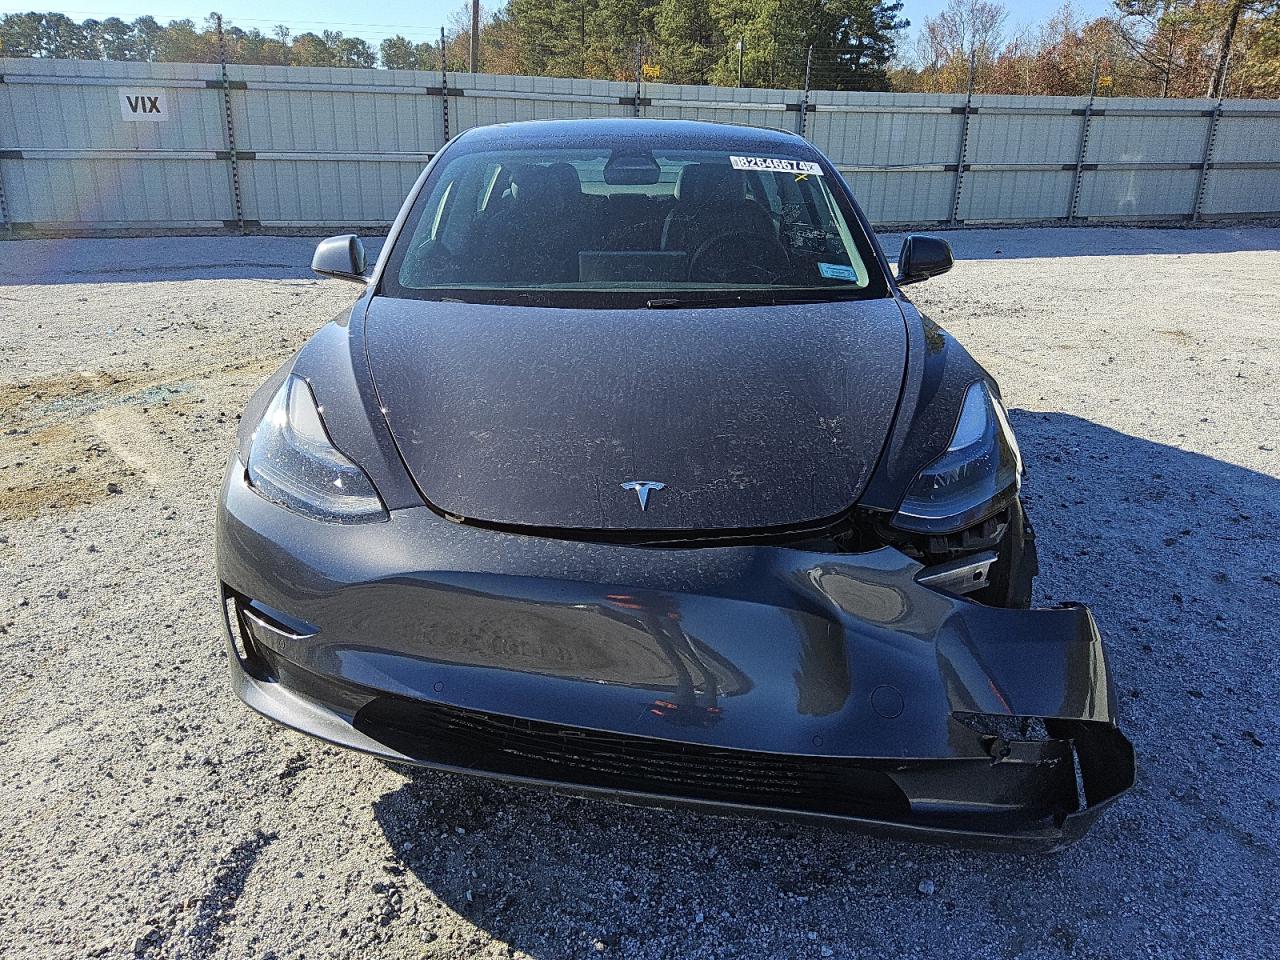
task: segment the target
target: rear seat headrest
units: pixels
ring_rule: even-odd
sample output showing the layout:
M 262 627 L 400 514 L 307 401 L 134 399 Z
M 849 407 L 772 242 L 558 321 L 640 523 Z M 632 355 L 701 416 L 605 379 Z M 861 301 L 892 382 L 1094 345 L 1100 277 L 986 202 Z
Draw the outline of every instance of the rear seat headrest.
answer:
M 581 192 L 581 181 L 575 168 L 567 162 L 557 162 L 547 166 L 546 170 L 553 180 L 558 191 L 569 195 Z
M 566 201 L 581 194 L 581 183 L 575 170 L 570 164 L 562 162 L 544 166 L 532 164 L 516 168 L 511 175 L 517 201 L 521 203 L 532 203 L 544 206 Z

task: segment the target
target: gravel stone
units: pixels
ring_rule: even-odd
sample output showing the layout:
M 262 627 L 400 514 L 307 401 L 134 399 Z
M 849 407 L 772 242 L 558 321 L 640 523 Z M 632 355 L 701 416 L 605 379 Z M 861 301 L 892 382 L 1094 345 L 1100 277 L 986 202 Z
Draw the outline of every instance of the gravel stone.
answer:
M 1025 491 L 1042 549 L 1036 603 L 1088 602 L 1107 640 L 1121 716 L 1138 754 L 1139 782 L 1078 845 L 1052 857 L 997 854 L 910 843 L 815 826 L 637 809 L 445 774 L 406 771 L 287 732 L 245 709 L 230 692 L 213 582 L 212 525 L 218 486 L 243 401 L 304 339 L 354 300 L 354 287 L 308 274 L 314 240 L 272 237 L 16 241 L 0 266 L 0 308 L 9 331 L 0 372 L 0 820 L 0 955 L 31 960 L 98 956 L 190 959 L 579 958 L 604 942 L 609 956 L 761 958 L 962 956 L 971 960 L 1255 956 L 1276 938 L 1280 774 L 1280 514 L 1280 229 L 1161 230 L 1088 228 L 948 232 L 960 260 L 954 271 L 908 291 L 999 379 L 1030 470 Z

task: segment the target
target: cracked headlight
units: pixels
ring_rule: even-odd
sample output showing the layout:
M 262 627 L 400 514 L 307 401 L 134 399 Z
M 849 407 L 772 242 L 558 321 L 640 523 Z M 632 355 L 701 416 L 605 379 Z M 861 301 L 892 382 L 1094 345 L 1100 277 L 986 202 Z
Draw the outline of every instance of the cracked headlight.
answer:
M 968 388 L 952 438 L 945 453 L 922 470 L 911 483 L 893 521 L 893 526 L 909 531 L 932 534 L 950 533 L 970 527 L 1002 509 L 1015 499 L 1020 489 L 1022 466 L 1021 454 L 1003 406 L 991 393 L 985 382 L 976 382 Z
M 387 519 L 386 510 L 367 475 L 332 445 L 310 388 L 302 378 L 290 374 L 273 398 L 251 439 L 247 468 L 250 485 L 264 498 L 312 518 L 347 523 Z

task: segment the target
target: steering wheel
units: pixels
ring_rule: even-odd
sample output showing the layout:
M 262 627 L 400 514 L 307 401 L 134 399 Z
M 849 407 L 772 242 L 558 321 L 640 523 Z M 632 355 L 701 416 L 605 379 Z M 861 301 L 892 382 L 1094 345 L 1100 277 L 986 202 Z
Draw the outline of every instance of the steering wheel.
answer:
M 783 275 L 778 266 L 790 267 L 790 262 L 785 248 L 776 238 L 741 230 L 727 230 L 713 235 L 701 243 L 690 257 L 688 274 L 690 279 L 713 283 L 752 283 L 767 284 L 776 283 Z M 711 259 L 711 253 L 720 253 L 719 257 Z

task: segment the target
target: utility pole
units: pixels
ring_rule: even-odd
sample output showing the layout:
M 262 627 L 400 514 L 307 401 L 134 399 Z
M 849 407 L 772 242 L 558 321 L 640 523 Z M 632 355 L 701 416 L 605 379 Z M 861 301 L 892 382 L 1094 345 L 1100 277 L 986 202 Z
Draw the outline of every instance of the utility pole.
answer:
M 1209 98 L 1220 99 L 1225 96 L 1226 80 L 1233 43 L 1239 20 L 1245 4 L 1243 0 L 1234 0 L 1230 8 L 1228 19 L 1206 96 Z
M 740 36 L 737 45 L 738 54 L 737 75 L 737 87 L 741 88 L 743 85 L 743 73 L 744 59 L 745 37 Z
M 471 0 L 471 22 L 469 71 L 472 75 L 477 73 L 479 68 L 479 42 L 480 20 L 480 5 L 479 0 Z

